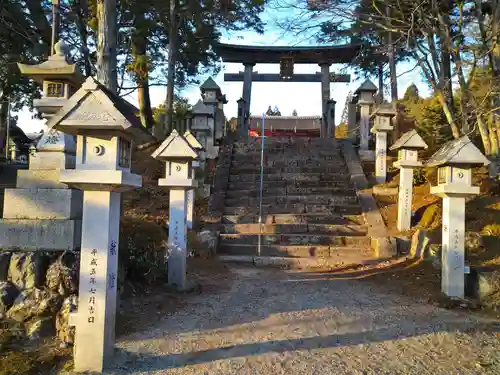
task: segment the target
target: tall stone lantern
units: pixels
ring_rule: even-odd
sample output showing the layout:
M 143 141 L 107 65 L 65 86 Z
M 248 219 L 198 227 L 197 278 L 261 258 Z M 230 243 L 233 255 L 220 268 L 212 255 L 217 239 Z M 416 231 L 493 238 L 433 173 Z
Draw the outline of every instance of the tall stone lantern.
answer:
M 375 175 L 377 183 L 385 183 L 387 176 L 387 143 L 388 133 L 393 130 L 392 119 L 397 113 L 392 105 L 386 105 L 380 104 L 371 115 L 371 118 L 374 118 L 374 124 L 371 130 L 371 133 L 375 134 L 376 139 L 375 152 Z
M 182 291 L 187 287 L 186 272 L 187 244 L 187 191 L 194 189 L 197 185 L 193 171 L 193 164 L 198 158 L 198 153 L 191 146 L 188 141 L 175 130 L 169 136 L 152 155 L 153 158 L 166 162 L 166 174 L 165 178 L 159 180 L 158 184 L 169 188 L 170 192 L 169 233 L 168 241 L 170 254 L 168 260 L 168 283 Z
M 358 97 L 357 103 L 359 107 L 360 113 L 359 131 L 360 137 L 360 141 L 359 156 L 364 160 L 373 160 L 373 152 L 369 150 L 370 126 L 370 115 L 371 107 L 374 103 L 374 95 L 378 90 L 374 83 L 368 79 L 354 92 Z
M 428 146 L 416 131 L 413 130 L 404 134 L 392 145 L 390 149 L 398 151 L 398 160 L 393 165 L 400 170 L 399 196 L 398 203 L 397 227 L 399 231 L 404 231 L 409 230 L 411 226 L 412 208 L 413 184 L 413 170 L 423 165 L 418 159 L 418 151 L 426 149 Z
M 446 143 L 427 161 L 426 166 L 431 167 L 438 167 L 438 185 L 431 188 L 431 193 L 443 198 L 442 249 L 442 292 L 451 297 L 463 298 L 465 293 L 464 289 L 465 283 L 465 208 L 466 198 L 479 194 L 480 188 L 472 185 L 472 167 L 485 166 L 491 163 L 470 140 L 467 136 Z
M 74 357 L 76 372 L 90 371 L 101 372 L 112 357 L 115 340 L 115 322 L 117 291 L 119 236 L 121 202 L 121 192 L 142 186 L 142 176 L 131 173 L 131 153 L 133 143 L 143 144 L 152 141 L 152 137 L 144 130 L 131 105 L 111 92 L 92 78 L 88 78 L 84 84 L 66 105 L 49 120 L 49 127 L 77 137 L 76 169 L 61 171 L 60 181 L 83 191 L 83 208 L 78 312 L 71 318 L 76 327 Z
M 204 153 L 204 149 L 200 143 L 188 129 L 183 135 L 193 149 L 196 150 L 199 156 L 199 160 L 193 161 L 192 166 L 195 170 L 195 178 L 196 176 L 196 170 L 202 171 L 204 166 L 202 163 L 202 153 Z M 195 189 L 191 189 L 187 191 L 187 229 L 192 229 L 193 227 L 194 210 L 195 194 Z

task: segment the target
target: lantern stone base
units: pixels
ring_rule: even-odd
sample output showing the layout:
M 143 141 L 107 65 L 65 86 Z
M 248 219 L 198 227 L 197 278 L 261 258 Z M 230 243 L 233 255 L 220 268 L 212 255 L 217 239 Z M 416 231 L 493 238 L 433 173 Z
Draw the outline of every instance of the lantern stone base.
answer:
M 0 247 L 4 250 L 17 250 L 19 249 L 28 251 L 45 250 L 49 251 L 54 250 L 75 250 L 80 248 L 81 240 L 81 220 L 63 220 L 41 219 L 36 220 L 32 219 L 4 219 L 0 221 Z
M 69 189 L 45 189 L 35 188 L 23 189 L 18 188 L 14 189 L 5 189 L 5 202 L 7 203 L 4 208 L 3 214 L 4 218 L 11 219 L 77 219 L 81 218 L 82 210 L 82 201 L 83 195 L 81 191 Z
M 61 181 L 76 188 L 86 191 L 96 190 L 97 191 L 107 191 L 122 192 L 134 187 L 142 187 L 142 176 L 131 173 L 127 171 L 115 170 L 84 170 L 78 169 L 76 170 L 66 170 L 61 172 Z

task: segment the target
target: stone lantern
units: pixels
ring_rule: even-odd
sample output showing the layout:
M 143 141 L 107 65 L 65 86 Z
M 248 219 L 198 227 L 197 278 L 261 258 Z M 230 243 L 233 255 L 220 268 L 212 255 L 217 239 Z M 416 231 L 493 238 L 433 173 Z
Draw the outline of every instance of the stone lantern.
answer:
M 197 151 L 200 160 L 193 161 L 192 164 L 193 168 L 203 171 L 204 166 L 202 163 L 204 150 L 202 146 L 193 134 L 189 130 L 184 133 L 184 137 L 192 148 Z M 195 189 L 190 189 L 187 193 L 187 229 L 192 229 L 193 227 L 194 206 L 195 198 Z
M 76 326 L 74 359 L 76 372 L 90 371 L 101 372 L 113 355 L 115 340 L 115 322 L 117 291 L 119 234 L 121 203 L 121 192 L 142 186 L 142 176 L 130 173 L 132 143 L 142 144 L 152 141 L 152 137 L 144 130 L 135 114 L 134 107 L 110 91 L 92 78 L 88 78 L 67 104 L 49 120 L 48 127 L 77 137 L 76 169 L 70 170 L 62 170 L 60 176 L 61 182 L 84 191 L 83 196 L 83 208 L 78 312 L 72 316 L 72 321 Z
M 327 102 L 327 117 L 326 121 L 327 125 L 327 138 L 335 138 L 335 109 L 336 101 L 330 98 Z
M 49 57 L 47 61 L 37 65 L 18 64 L 21 74 L 30 77 L 41 85 L 43 89 L 42 99 L 34 99 L 34 107 L 41 113 L 44 118 L 50 118 L 60 109 L 65 105 L 68 100 L 80 87 L 85 79 L 79 71 L 76 65 L 69 63 L 67 56 L 67 47 L 63 41 L 58 41 L 54 47 L 54 54 Z
M 418 159 L 418 151 L 426 149 L 428 146 L 416 131 L 413 130 L 404 134 L 391 146 L 390 150 L 398 150 L 398 160 L 393 165 L 400 170 L 399 196 L 398 205 L 397 227 L 399 231 L 405 231 L 410 229 L 411 225 L 412 209 L 413 169 L 423 166 Z
M 479 194 L 480 188 L 472 185 L 472 167 L 487 166 L 490 162 L 470 140 L 467 136 L 446 143 L 427 161 L 426 166 L 431 167 L 438 167 L 438 185 L 431 188 L 431 193 L 443 198 L 442 249 L 442 292 L 451 297 L 463 298 L 465 293 L 464 289 L 466 269 L 465 265 L 465 198 Z
M 168 283 L 183 291 L 186 287 L 187 229 L 187 191 L 198 186 L 194 177 L 193 164 L 198 158 L 198 154 L 191 146 L 188 141 L 174 130 L 152 155 L 153 158 L 166 162 L 166 177 L 159 180 L 158 185 L 168 187 L 170 191 L 170 207 L 169 234 L 168 245 L 169 243 L 168 273 Z
M 247 117 L 245 108 L 246 104 L 245 99 L 241 98 L 237 100 L 237 137 L 243 140 L 247 140 L 248 138 L 248 134 L 249 130 L 247 124 Z
M 357 103 L 360 109 L 360 122 L 359 126 L 360 130 L 360 143 L 359 156 L 364 160 L 373 160 L 373 153 L 369 149 L 370 120 L 370 115 L 371 107 L 374 103 L 374 95 L 378 90 L 374 83 L 368 79 L 354 92 L 358 97 Z
M 220 87 L 217 84 L 210 76 L 200 87 L 200 90 L 202 94 L 204 104 L 218 106 L 218 104 L 222 95 Z
M 379 105 L 376 110 L 372 113 L 371 118 L 374 118 L 374 124 L 371 130 L 371 133 L 375 134 L 376 138 L 375 167 L 375 175 L 377 183 L 385 183 L 387 176 L 387 168 L 386 164 L 387 156 L 387 134 L 393 130 L 392 122 L 392 118 L 396 115 L 396 111 L 392 105 Z

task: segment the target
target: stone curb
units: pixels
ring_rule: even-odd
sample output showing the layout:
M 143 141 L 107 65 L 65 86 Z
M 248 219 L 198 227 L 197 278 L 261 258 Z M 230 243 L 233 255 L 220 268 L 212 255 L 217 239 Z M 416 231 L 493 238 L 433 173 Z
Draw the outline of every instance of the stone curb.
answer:
M 385 258 L 395 256 L 397 252 L 393 243 L 388 235 L 388 232 L 377 204 L 373 196 L 370 192 L 362 191 L 369 187 L 368 181 L 366 177 L 359 158 L 352 143 L 348 141 L 342 141 L 342 150 L 344 158 L 351 176 L 351 180 L 356 190 L 364 217 L 369 228 L 368 234 L 371 238 L 372 247 L 377 257 Z

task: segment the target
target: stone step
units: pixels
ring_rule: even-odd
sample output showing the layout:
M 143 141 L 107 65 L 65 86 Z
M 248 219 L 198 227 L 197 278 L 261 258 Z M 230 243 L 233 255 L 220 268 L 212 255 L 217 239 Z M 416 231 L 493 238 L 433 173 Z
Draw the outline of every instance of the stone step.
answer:
M 251 223 L 247 224 L 222 224 L 222 232 L 228 234 L 271 234 L 308 234 L 312 233 L 333 235 L 338 236 L 365 236 L 368 230 L 365 225 L 346 225 L 324 224 L 264 224 L 260 225 L 255 223 Z
M 350 181 L 350 175 L 347 173 L 275 173 L 271 174 L 264 174 L 263 179 L 265 181 L 307 181 L 311 182 L 328 181 Z M 262 180 L 260 174 L 244 174 L 232 175 L 232 173 L 229 177 L 229 182 L 235 182 L 258 181 Z
M 344 246 L 348 246 L 359 247 L 370 246 L 372 240 L 367 236 L 339 236 L 324 234 L 301 233 L 297 234 L 267 234 L 261 236 L 262 245 L 275 245 L 284 246 L 282 245 L 307 246 L 324 245 L 341 247 Z M 239 244 L 254 245 L 258 244 L 258 235 L 246 234 L 220 234 L 220 244 Z
M 276 188 L 293 188 L 300 189 L 296 192 L 302 191 L 309 188 L 320 189 L 326 188 L 349 189 L 353 188 L 350 180 L 344 180 L 326 181 L 287 181 L 283 180 L 279 181 L 263 181 L 263 189 Z M 246 190 L 255 190 L 260 191 L 260 177 L 259 180 L 249 181 L 229 181 L 227 188 L 228 191 L 233 190 L 237 191 Z M 309 190 L 312 191 L 322 192 L 322 190 Z
M 265 167 L 286 168 L 303 168 L 332 167 L 347 170 L 347 167 L 344 161 L 340 159 L 336 160 L 334 164 L 333 162 L 315 158 L 289 159 L 273 159 L 265 158 L 263 164 Z M 231 169 L 236 168 L 243 167 L 247 167 L 260 168 L 260 159 L 249 159 L 249 161 L 234 160 L 234 158 L 231 163 Z
M 371 248 L 363 247 L 351 248 L 331 246 L 297 246 L 261 245 L 260 256 L 266 257 L 285 257 L 310 258 L 314 257 L 323 258 L 332 258 L 338 260 L 338 265 L 343 265 L 361 263 L 364 261 L 376 258 Z M 256 245 L 237 245 L 219 244 L 218 253 L 228 255 L 238 255 L 242 256 L 246 255 L 253 256 L 257 256 L 258 248 Z
M 277 214 L 300 214 L 304 213 L 325 214 L 335 214 L 333 213 L 352 215 L 358 215 L 362 213 L 359 204 L 343 205 L 323 205 L 307 204 L 297 203 L 299 204 L 279 205 L 262 205 L 262 215 Z M 224 215 L 259 215 L 259 205 L 252 207 L 242 206 L 224 207 Z
M 288 157 L 293 159 L 291 160 L 302 160 L 315 158 L 319 160 L 333 160 L 337 159 L 344 160 L 340 150 L 333 149 L 329 150 L 312 150 L 308 149 L 298 150 L 290 150 L 292 149 L 284 151 L 264 150 L 264 158 L 268 160 L 271 159 L 279 159 L 283 157 Z M 261 160 L 261 151 L 249 151 L 249 152 L 234 150 L 232 156 L 234 160 Z
M 296 224 L 341 225 L 364 225 L 365 223 L 363 216 L 332 214 L 306 214 L 285 214 L 263 215 L 262 222 L 268 224 Z M 245 224 L 258 223 L 258 215 L 253 215 L 224 215 L 222 218 L 222 224 Z
M 314 173 L 346 173 L 347 171 L 346 167 L 342 165 L 338 165 L 336 166 L 326 166 L 306 167 L 302 166 L 298 167 L 287 167 L 265 166 L 263 170 L 264 175 L 272 174 L 293 173 L 305 174 Z M 241 166 L 232 166 L 230 170 L 230 175 L 245 174 L 261 174 L 261 169 L 260 165 L 247 165 Z
M 356 194 L 355 190 L 350 187 L 341 188 L 329 187 L 322 187 L 300 188 L 291 186 L 287 187 L 277 187 L 275 188 L 271 187 L 263 189 L 263 196 L 265 197 L 291 195 L 318 195 L 341 196 L 355 196 Z M 260 197 L 260 186 L 256 186 L 255 188 L 243 190 L 228 190 L 226 193 L 226 198 L 253 197 Z
M 262 196 L 262 203 L 265 205 L 288 205 L 298 203 L 303 203 L 308 205 L 312 204 L 331 205 L 355 204 L 359 203 L 358 199 L 356 195 L 346 196 L 313 195 L 312 195 L 285 195 L 281 196 Z M 257 197 L 239 196 L 241 197 L 229 198 L 225 198 L 225 205 L 229 207 L 245 205 L 248 206 L 258 206 L 261 198 Z

